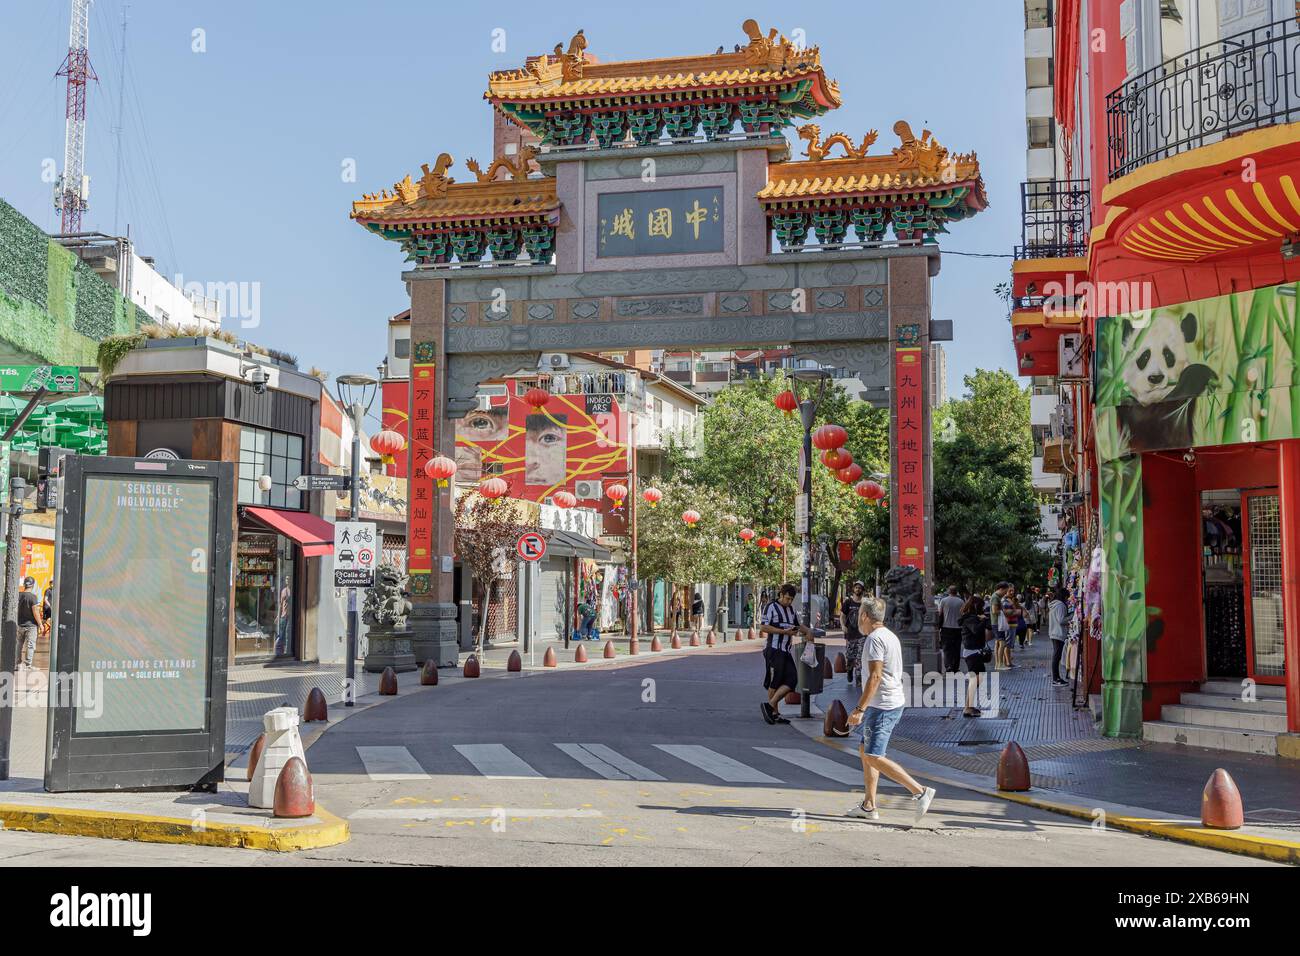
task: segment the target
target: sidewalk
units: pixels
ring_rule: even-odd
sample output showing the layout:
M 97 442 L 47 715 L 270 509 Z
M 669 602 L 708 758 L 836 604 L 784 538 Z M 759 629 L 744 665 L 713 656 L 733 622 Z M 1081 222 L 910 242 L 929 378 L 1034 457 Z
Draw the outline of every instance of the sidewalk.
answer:
M 1015 651 L 1015 668 L 998 672 L 998 706 L 978 719 L 962 718 L 960 708 L 908 707 L 891 739 L 891 751 L 913 758 L 902 762 L 919 774 L 1047 809 L 1088 817 L 1105 808 L 1113 821 L 1120 816 L 1151 825 L 1132 829 L 1182 839 L 1168 830 L 1173 823 L 1183 823 L 1197 841 L 1209 846 L 1207 832 L 1199 828 L 1201 792 L 1214 770 L 1222 767 L 1232 776 L 1241 792 L 1246 826 L 1235 833 L 1295 847 L 1291 851 L 1270 850 L 1274 859 L 1281 851 L 1300 861 L 1300 761 L 1102 736 L 1089 711 L 1073 709 L 1068 689 L 1050 687 L 1051 642 L 1039 637 L 1032 648 Z M 996 792 L 995 779 L 999 755 L 1007 742 L 1015 740 L 1026 751 L 1034 789 L 1025 795 Z M 837 696 L 850 711 L 856 704 L 859 691 L 837 674 L 828 694 L 818 700 L 824 708 Z M 849 742 L 824 740 L 837 748 Z

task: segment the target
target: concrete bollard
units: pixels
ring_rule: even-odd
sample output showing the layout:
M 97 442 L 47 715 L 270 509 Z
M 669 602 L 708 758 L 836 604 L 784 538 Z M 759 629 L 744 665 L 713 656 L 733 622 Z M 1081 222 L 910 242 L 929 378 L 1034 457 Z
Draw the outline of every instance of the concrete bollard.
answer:
M 309 694 L 303 712 L 303 723 L 310 722 L 328 721 L 328 708 L 325 696 L 319 687 L 313 687 Z
M 612 641 L 607 641 L 604 647 L 603 654 L 603 659 L 614 659 L 616 656 L 616 652 Z
M 635 639 L 629 640 L 629 645 L 627 653 L 630 656 L 634 656 L 639 654 L 639 641 Z
M 1201 805 L 1201 822 L 1204 827 L 1215 829 L 1238 829 L 1243 826 L 1244 818 L 1242 799 L 1234 780 L 1226 770 L 1219 768 L 1214 771 L 1206 784 L 1202 794 Z
M 841 652 L 836 654 L 834 661 L 834 673 L 847 673 L 847 660 L 845 654 Z
M 751 626 L 748 631 L 748 640 L 756 640 L 758 636 L 757 628 Z
M 716 645 L 716 640 L 714 632 L 711 630 L 707 633 L 705 641 L 706 645 L 711 647 Z
M 425 661 L 421 670 L 420 683 L 423 686 L 436 686 L 438 683 L 438 670 L 436 661 L 431 657 Z
M 792 705 L 797 705 L 801 704 L 801 697 L 799 691 L 790 691 L 785 698 L 785 703 Z
M 658 635 L 656 633 L 651 640 L 651 652 L 658 652 L 662 651 L 662 644 Z
M 246 780 L 252 781 L 256 765 L 263 751 L 266 740 L 266 735 L 264 731 L 254 742 L 249 751 L 249 756 L 246 771 Z
M 575 650 L 574 659 L 575 663 L 583 663 L 587 662 L 588 658 L 585 645 L 579 644 Z
M 997 769 L 997 789 L 1010 792 L 1022 792 L 1031 789 L 1030 771 L 1028 761 L 1021 747 L 1012 740 L 1004 748 L 1000 756 Z
M 697 647 L 701 646 L 700 637 L 698 631 L 693 631 L 690 640 L 690 647 Z
M 850 732 L 847 722 L 847 715 L 843 703 L 838 699 L 834 699 L 824 715 L 823 735 L 829 737 L 848 737 Z
M 735 635 L 735 641 L 738 643 L 744 640 L 744 631 L 740 629 L 737 629 Z
M 671 643 L 670 645 L 672 649 L 680 649 L 682 646 L 680 636 L 674 631 L 671 636 Z
M 281 771 L 291 758 L 297 757 L 305 763 L 305 757 L 298 728 L 300 721 L 297 709 L 293 707 L 279 707 L 268 711 L 263 718 L 265 743 L 255 766 L 248 793 L 249 806 L 273 810 L 276 784 Z
M 554 648 L 553 646 L 548 646 L 544 655 L 543 666 L 549 668 L 553 668 L 557 666 L 557 660 Z
M 834 676 L 833 666 L 830 660 L 823 659 L 823 679 L 827 681 L 833 680 Z
M 378 693 L 381 695 L 392 696 L 398 694 L 398 686 L 396 673 L 392 667 L 388 665 L 381 674 Z
M 313 782 L 304 760 L 295 755 L 287 762 L 278 775 L 275 785 L 273 799 L 273 815 L 277 818 L 299 818 L 312 816 L 315 808 Z
M 522 666 L 522 660 L 518 650 L 513 650 L 508 658 L 507 669 L 508 672 L 521 672 Z
M 463 676 L 466 678 L 478 678 L 480 675 L 480 664 L 476 655 L 472 655 L 466 659 L 463 669 Z

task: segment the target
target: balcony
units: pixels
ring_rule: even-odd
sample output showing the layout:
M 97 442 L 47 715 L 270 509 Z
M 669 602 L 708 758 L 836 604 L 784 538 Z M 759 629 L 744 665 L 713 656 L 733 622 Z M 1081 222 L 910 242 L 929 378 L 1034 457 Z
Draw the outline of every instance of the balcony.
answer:
M 1086 256 L 1091 219 L 1090 209 L 1091 197 L 1089 179 L 1039 181 L 1022 183 L 1022 244 L 1015 249 L 1015 258 L 1022 259 L 1076 258 Z
M 1209 43 L 1136 76 L 1107 96 L 1108 173 L 1112 181 L 1144 166 L 1218 141 L 1235 134 L 1267 126 L 1300 121 L 1300 24 L 1292 17 Z

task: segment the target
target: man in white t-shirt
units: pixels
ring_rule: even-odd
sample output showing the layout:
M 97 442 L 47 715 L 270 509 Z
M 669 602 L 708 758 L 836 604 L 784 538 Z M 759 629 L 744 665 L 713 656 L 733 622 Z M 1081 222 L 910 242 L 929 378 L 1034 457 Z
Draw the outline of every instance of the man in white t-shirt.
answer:
M 887 610 L 883 599 L 866 596 L 861 604 L 859 629 L 866 637 L 867 679 L 858 705 L 848 717 L 849 727 L 861 726 L 860 754 L 864 770 L 865 800 L 849 812 L 848 816 L 872 820 L 879 820 L 876 800 L 879 777 L 881 773 L 903 786 L 913 795 L 914 823 L 919 823 L 928 809 L 937 791 L 918 784 L 902 766 L 886 756 L 889 737 L 902 715 L 905 701 L 902 685 L 903 668 L 901 646 L 898 638 L 883 622 Z

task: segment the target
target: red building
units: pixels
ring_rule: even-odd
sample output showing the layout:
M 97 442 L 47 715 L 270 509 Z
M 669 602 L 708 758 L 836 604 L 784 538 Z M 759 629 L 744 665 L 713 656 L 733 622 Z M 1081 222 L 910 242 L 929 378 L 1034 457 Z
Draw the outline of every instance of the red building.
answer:
M 1300 708 L 1300 327 L 1295 306 L 1300 274 L 1300 25 L 1293 0 L 1026 0 L 1026 60 L 1030 174 L 1023 191 L 1024 232 L 1013 271 L 1012 326 L 1021 373 L 1059 386 L 1062 412 L 1042 451 L 1068 478 L 1059 498 L 1063 522 L 1075 531 L 1064 569 L 1076 592 L 1077 623 L 1108 735 L 1288 756 L 1299 756 Z

